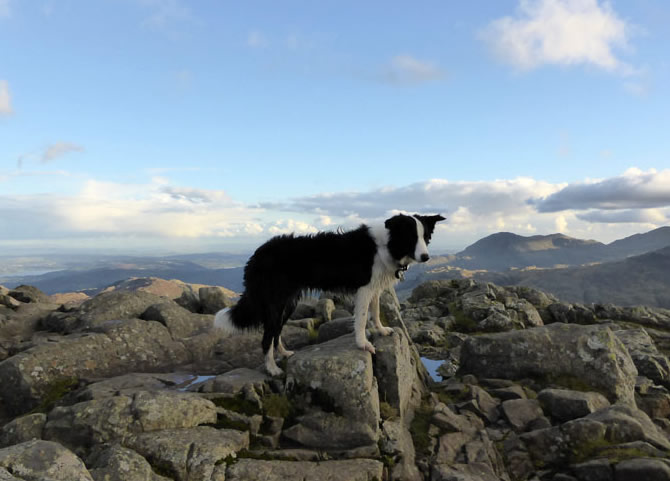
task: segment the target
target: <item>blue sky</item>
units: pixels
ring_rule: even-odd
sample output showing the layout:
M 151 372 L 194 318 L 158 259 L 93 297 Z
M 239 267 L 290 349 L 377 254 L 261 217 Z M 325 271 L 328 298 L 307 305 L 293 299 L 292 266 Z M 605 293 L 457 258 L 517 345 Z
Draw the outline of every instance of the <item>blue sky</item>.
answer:
M 557 233 L 606 241 L 670 224 L 670 58 L 670 6 L 666 1 L 526 0 L 479 2 L 214 1 L 150 0 L 0 0 L 0 247 L 7 253 L 31 250 L 84 249 L 157 252 L 250 250 L 272 235 L 288 231 L 306 232 L 380 221 L 397 212 L 441 212 L 448 217 L 433 239 L 438 249 L 459 249 L 490 233 L 504 230 L 526 235 Z

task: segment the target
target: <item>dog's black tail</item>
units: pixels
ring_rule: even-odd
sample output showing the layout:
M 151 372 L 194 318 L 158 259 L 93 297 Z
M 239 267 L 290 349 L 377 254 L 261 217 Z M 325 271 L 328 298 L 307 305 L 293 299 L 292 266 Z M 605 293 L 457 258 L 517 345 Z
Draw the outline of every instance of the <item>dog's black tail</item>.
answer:
M 216 313 L 214 321 L 214 326 L 229 334 L 239 333 L 246 330 L 257 329 L 261 327 L 262 323 L 262 313 L 256 312 L 258 307 L 249 301 L 248 297 L 242 295 L 237 304 L 230 308 L 226 308 Z

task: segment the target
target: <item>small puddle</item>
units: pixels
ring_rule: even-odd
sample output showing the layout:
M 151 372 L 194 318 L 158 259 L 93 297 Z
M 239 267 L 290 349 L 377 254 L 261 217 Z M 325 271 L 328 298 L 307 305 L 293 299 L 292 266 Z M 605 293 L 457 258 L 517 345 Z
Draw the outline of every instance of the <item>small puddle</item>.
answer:
M 446 361 L 442 360 L 435 360 L 429 359 L 425 357 L 421 357 L 421 360 L 429 373 L 434 382 L 442 382 L 442 375 L 438 374 L 437 369 Z
M 192 389 L 193 387 L 216 377 L 215 375 L 206 375 L 202 376 L 196 375 L 192 375 L 179 384 L 177 389 L 180 391 L 186 391 Z

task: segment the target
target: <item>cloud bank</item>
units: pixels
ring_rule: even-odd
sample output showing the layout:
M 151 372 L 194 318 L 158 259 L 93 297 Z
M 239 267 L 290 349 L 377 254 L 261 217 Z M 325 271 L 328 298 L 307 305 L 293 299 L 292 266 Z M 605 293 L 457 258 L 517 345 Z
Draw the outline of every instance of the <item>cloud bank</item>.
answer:
M 583 64 L 592 65 L 607 71 L 625 74 L 633 73 L 634 69 L 615 54 L 615 49 L 627 49 L 632 28 L 618 16 L 609 3 L 596 0 L 520 0 L 517 15 L 504 17 L 491 22 L 480 34 L 499 59 L 521 70 L 530 70 L 546 64 L 566 65 Z

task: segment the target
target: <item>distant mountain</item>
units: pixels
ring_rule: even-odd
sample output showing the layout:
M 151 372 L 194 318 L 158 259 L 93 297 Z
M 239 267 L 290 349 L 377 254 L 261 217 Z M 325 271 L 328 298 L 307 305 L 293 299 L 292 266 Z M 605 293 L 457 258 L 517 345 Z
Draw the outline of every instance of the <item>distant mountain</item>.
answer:
M 597 241 L 576 239 L 560 234 L 526 237 L 506 232 L 501 232 L 486 237 L 476 242 L 458 254 L 450 264 L 463 268 L 502 271 L 512 268 L 521 268 L 529 266 L 546 267 L 553 267 L 557 265 L 580 265 L 586 263 L 599 261 L 607 257 L 607 246 Z
M 475 278 L 505 285 L 520 285 L 534 287 L 550 292 L 563 301 L 586 303 L 611 303 L 619 305 L 645 305 L 670 309 L 670 246 L 658 250 L 619 261 L 590 266 L 559 269 L 512 271 L 504 273 L 484 273 L 474 274 Z
M 86 290 L 95 292 L 117 282 L 133 277 L 157 277 L 165 279 L 177 279 L 183 282 L 222 286 L 237 292 L 241 292 L 243 288 L 243 267 L 216 269 L 207 268 L 193 262 L 163 259 L 143 258 L 136 258 L 131 262 L 121 263 L 90 269 L 64 270 L 56 271 L 36 276 L 7 277 L 0 280 L 0 284 L 10 287 L 14 287 L 21 284 L 33 285 L 48 294 Z
M 495 271 L 505 271 L 509 269 L 523 269 L 531 266 L 541 268 L 576 266 L 624 259 L 628 257 L 660 249 L 670 244 L 670 227 L 664 227 L 642 234 L 637 234 L 611 243 L 607 245 L 593 240 L 581 240 L 561 234 L 541 235 L 527 237 L 507 232 L 501 232 L 483 238 L 452 257 L 448 262 L 451 266 L 468 269 Z

